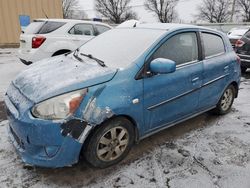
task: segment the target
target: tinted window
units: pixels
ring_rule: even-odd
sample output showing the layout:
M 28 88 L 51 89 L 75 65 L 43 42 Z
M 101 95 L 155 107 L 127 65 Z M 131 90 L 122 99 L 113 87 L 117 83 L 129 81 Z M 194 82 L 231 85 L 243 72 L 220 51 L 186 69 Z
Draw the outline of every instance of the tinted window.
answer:
M 97 35 L 98 35 L 108 30 L 110 30 L 110 28 L 102 25 L 96 25 Z
M 223 41 L 221 37 L 213 34 L 206 33 L 202 33 L 203 41 L 204 43 L 205 57 L 207 57 L 220 54 L 225 52 L 225 49 Z
M 192 32 L 188 32 L 188 33 L 177 34 L 169 39 L 154 53 L 153 58 L 154 59 L 159 58 L 163 58 L 170 59 L 176 62 L 177 65 L 184 63 L 193 61 L 198 59 L 198 49 L 196 33 Z
M 93 33 L 93 26 L 89 24 L 78 24 L 74 26 L 69 32 L 70 34 L 79 35 L 93 35 L 94 31 Z
M 61 22 L 47 21 L 48 22 L 44 22 L 44 23 L 40 29 L 37 33 L 38 34 L 46 34 L 52 32 L 56 30 L 65 24 L 65 22 Z

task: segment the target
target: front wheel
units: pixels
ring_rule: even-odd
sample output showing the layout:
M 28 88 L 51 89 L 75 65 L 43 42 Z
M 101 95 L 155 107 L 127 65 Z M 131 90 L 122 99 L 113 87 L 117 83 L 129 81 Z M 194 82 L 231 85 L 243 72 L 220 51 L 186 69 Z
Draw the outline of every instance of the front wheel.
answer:
M 93 134 L 87 143 L 84 153 L 85 158 L 89 163 L 95 167 L 101 168 L 105 168 L 112 165 L 117 163 L 123 159 L 127 155 L 133 144 L 135 136 L 133 124 L 127 119 L 122 117 L 118 117 L 111 120 L 105 123 L 98 128 Z
M 231 85 L 227 87 L 223 94 L 214 111 L 215 113 L 219 115 L 223 115 L 229 112 L 233 103 L 236 93 L 235 89 L 233 85 Z

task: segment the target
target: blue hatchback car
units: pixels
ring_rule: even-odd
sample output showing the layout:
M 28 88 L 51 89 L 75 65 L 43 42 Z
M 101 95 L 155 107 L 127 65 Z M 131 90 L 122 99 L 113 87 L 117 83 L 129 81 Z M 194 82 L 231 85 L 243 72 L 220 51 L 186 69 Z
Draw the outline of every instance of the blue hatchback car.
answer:
M 9 86 L 5 97 L 5 101 L 9 122 L 9 135 L 23 161 L 28 164 L 47 167 L 59 167 L 68 166 L 78 162 L 79 157 L 82 153 L 86 161 L 96 167 L 104 168 L 121 161 L 128 153 L 134 143 L 154 133 L 207 111 L 212 110 L 218 114 L 225 114 L 230 111 L 233 101 L 237 97 L 240 80 L 240 60 L 234 52 L 228 39 L 223 33 L 210 29 L 188 25 L 172 24 L 140 24 L 132 28 L 119 28 L 111 30 L 91 40 L 72 53 L 44 60 L 31 66 L 16 77 Z

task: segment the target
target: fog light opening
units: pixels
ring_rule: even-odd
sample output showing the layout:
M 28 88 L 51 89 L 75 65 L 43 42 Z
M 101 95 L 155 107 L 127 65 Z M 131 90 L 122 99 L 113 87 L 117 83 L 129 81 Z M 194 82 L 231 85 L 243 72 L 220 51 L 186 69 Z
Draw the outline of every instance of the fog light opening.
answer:
M 51 158 L 55 156 L 57 153 L 59 149 L 59 147 L 57 146 L 45 146 L 44 149 L 47 156 Z

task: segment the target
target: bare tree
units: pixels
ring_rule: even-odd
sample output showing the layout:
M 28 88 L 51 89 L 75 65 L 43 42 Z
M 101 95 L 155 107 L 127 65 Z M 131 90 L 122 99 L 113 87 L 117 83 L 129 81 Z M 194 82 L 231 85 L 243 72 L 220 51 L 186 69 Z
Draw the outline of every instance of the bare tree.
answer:
M 131 6 L 129 6 L 129 4 L 131 0 L 96 0 L 95 3 L 95 7 L 96 11 L 100 13 L 103 16 L 109 18 L 111 22 L 118 24 L 130 19 L 137 19 L 137 15 L 136 13 L 132 11 Z
M 86 17 L 86 15 L 84 11 L 79 9 L 79 7 L 78 0 L 62 0 L 63 16 L 64 18 L 75 19 L 82 19 Z
M 218 23 L 225 22 L 229 20 L 230 20 L 231 12 L 231 8 L 232 2 L 228 0 L 203 0 L 202 4 L 199 7 L 198 5 L 198 10 L 199 12 L 197 16 L 199 18 L 197 19 L 209 21 L 211 23 Z
M 238 0 L 238 3 L 240 7 L 243 11 L 242 15 L 243 17 L 243 21 L 248 22 L 250 22 L 250 0 Z
M 176 18 L 177 20 L 177 13 L 175 10 L 175 8 L 179 0 L 146 0 L 144 4 L 145 8 L 149 11 L 154 13 L 158 18 L 159 21 L 163 23 L 168 23 L 173 22 Z

